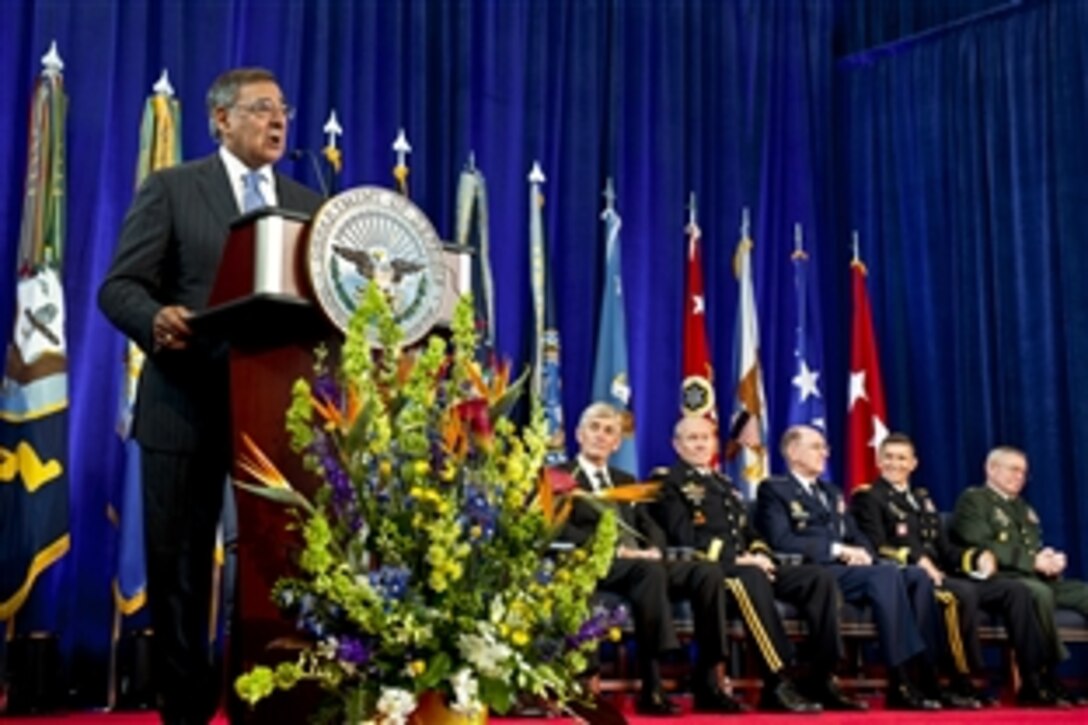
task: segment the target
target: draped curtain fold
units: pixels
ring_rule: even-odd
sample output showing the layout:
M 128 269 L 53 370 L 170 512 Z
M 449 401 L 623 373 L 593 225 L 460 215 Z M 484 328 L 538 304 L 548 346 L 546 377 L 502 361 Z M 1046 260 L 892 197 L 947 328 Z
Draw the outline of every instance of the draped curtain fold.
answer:
M 1085 229 L 1088 222 L 1088 144 L 1085 133 L 1088 67 L 1082 40 L 1088 32 L 1088 5 L 1068 2 L 1030 2 L 1019 9 L 906 47 L 886 46 L 879 57 L 848 57 L 839 62 L 840 155 L 846 172 L 840 230 L 859 228 L 870 271 L 877 328 L 882 337 L 889 410 L 895 427 L 911 432 L 918 443 L 922 466 L 916 476 L 948 507 L 962 487 L 982 483 L 985 452 L 998 443 L 1022 447 L 1030 457 L 1031 473 L 1026 493 L 1041 517 L 1048 542 L 1070 552 L 1082 572 L 1088 541 L 1083 525 L 1088 509 L 1079 479 L 1088 464 L 1088 422 L 1082 403 L 1088 390 L 1088 305 Z

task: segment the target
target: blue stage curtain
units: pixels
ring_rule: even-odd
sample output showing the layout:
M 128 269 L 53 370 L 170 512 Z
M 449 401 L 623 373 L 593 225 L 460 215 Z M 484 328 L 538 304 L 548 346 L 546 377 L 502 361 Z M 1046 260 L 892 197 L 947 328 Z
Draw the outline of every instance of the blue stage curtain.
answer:
M 1073 571 L 1083 573 L 1088 549 L 1088 504 L 1082 477 L 1088 469 L 1088 422 L 1083 401 L 1088 400 L 1088 246 L 1084 243 L 1088 226 L 1088 51 L 1088 4 L 1056 1 L 1024 3 L 1022 7 L 915 43 L 884 46 L 879 54 L 850 56 L 839 63 L 841 160 L 848 174 L 842 186 L 842 236 L 850 227 L 860 229 L 886 376 L 888 405 L 893 425 L 914 435 L 922 462 L 916 478 L 930 487 L 941 507 L 951 506 L 960 489 L 984 482 L 984 455 L 993 445 L 1010 444 L 1027 450 L 1031 474 L 1025 494 L 1040 515 L 1048 542 L 1071 553 Z
M 690 191 L 697 193 L 704 238 L 710 331 L 721 398 L 733 395 L 728 373 L 736 292 L 731 266 L 743 206 L 750 207 L 771 409 L 784 418 L 787 399 L 777 382 L 792 370 L 790 325 L 788 256 L 793 222 L 803 222 L 814 258 L 826 243 L 830 198 L 831 6 L 824 2 L 741 0 L 710 2 L 594 0 L 363 0 L 356 2 L 272 0 L 157 2 L 39 0 L 5 5 L 0 26 L 0 107 L 11 110 L 0 119 L 0 269 L 12 269 L 25 160 L 25 114 L 31 85 L 50 39 L 57 39 L 71 102 L 69 129 L 69 245 L 65 271 L 70 310 L 72 550 L 60 567 L 65 604 L 61 635 L 75 689 L 91 702 L 104 698 L 114 534 L 104 515 L 109 482 L 121 475 L 121 447 L 112 433 L 124 342 L 94 307 L 95 291 L 110 261 L 121 220 L 132 196 L 142 102 L 165 67 L 182 103 L 183 147 L 190 159 L 212 151 L 202 99 L 217 72 L 241 64 L 266 65 L 278 74 L 288 99 L 300 108 L 289 140 L 292 147 L 321 148 L 327 111 L 335 106 L 343 128 L 344 170 L 335 185 L 393 184 L 391 143 L 402 126 L 412 142 L 410 192 L 446 238 L 452 235 L 456 178 L 471 149 L 489 187 L 498 350 L 522 365 L 530 333 L 527 176 L 535 159 L 547 175 L 545 213 L 563 342 L 564 400 L 570 440 L 579 410 L 589 402 L 604 251 L 601 190 L 612 175 L 624 221 L 624 259 L 632 378 L 640 447 L 646 468 L 672 460 L 670 433 L 679 405 L 685 206 Z M 286 171 L 317 187 L 306 159 L 282 164 Z M 13 295 L 0 295 L 0 331 L 7 336 Z M 832 295 L 827 319 L 842 319 L 842 303 Z M 842 361 L 829 351 L 828 367 Z

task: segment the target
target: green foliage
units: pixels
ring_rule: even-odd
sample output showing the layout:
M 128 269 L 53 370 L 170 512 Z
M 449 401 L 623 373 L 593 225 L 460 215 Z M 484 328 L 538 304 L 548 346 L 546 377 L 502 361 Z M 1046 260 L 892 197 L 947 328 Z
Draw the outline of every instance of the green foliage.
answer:
M 440 690 L 455 709 L 470 713 L 485 708 L 506 712 L 521 691 L 547 696 L 561 702 L 580 695 L 577 677 L 603 633 L 601 613 L 591 611 L 590 598 L 609 565 L 617 537 L 615 515 L 606 510 L 595 535 L 581 548 L 554 554 L 550 549 L 554 531 L 536 501 L 547 442 L 539 413 L 523 428 L 505 417 L 523 380 L 508 386 L 507 372 L 478 365 L 471 300 L 462 300 L 453 320 L 451 344 L 434 335 L 421 350 L 404 351 L 402 336 L 377 285 L 370 285 L 352 320 L 336 366 L 320 350 L 314 380 L 296 382 L 286 420 L 292 448 L 324 480 L 315 502 L 298 510 L 303 545 L 299 578 L 281 580 L 273 594 L 279 606 L 296 621 L 308 644 L 296 661 L 273 669 L 258 666 L 235 681 L 236 691 L 250 704 L 304 680 L 315 681 L 337 698 L 339 715 L 321 714 L 322 719 L 399 721 L 424 691 Z

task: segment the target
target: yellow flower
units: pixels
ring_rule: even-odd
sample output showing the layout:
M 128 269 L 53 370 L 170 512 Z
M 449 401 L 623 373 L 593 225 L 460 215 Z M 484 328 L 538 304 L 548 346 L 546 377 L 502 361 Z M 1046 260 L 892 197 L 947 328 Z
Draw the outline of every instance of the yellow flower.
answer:
M 408 666 L 410 674 L 414 677 L 417 677 L 423 674 L 426 670 L 426 661 L 418 659 L 411 662 Z
M 414 470 L 417 476 L 423 476 L 430 472 L 430 464 L 428 461 L 424 461 L 420 460 L 415 462 L 414 466 Z
M 511 638 L 511 640 L 516 646 L 523 647 L 528 644 L 530 639 L 528 634 L 526 631 L 519 629 L 514 632 Z

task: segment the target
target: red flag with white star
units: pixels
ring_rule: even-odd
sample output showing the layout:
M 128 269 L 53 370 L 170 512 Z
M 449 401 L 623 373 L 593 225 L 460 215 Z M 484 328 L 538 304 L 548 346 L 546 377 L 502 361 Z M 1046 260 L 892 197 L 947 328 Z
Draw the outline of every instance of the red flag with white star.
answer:
M 711 364 L 705 317 L 705 300 L 700 249 L 701 230 L 693 221 L 688 225 L 687 288 L 685 296 L 683 374 L 681 406 L 683 415 L 705 415 L 717 422 L 717 410 L 713 385 L 713 368 Z
M 846 445 L 846 493 L 850 492 L 863 484 L 874 482 L 879 474 L 876 464 L 879 445 L 888 434 L 886 404 L 866 282 L 867 270 L 856 258 L 851 265 L 853 312 L 852 318 L 849 392 Z
M 703 260 L 700 251 L 700 237 L 702 233 L 693 220 L 688 226 L 688 289 L 684 296 L 683 325 L 683 381 L 680 386 L 680 409 L 684 416 L 706 416 L 714 421 L 718 421 L 718 406 L 714 396 L 714 367 L 710 362 L 710 347 L 706 335 L 706 297 L 703 293 Z

